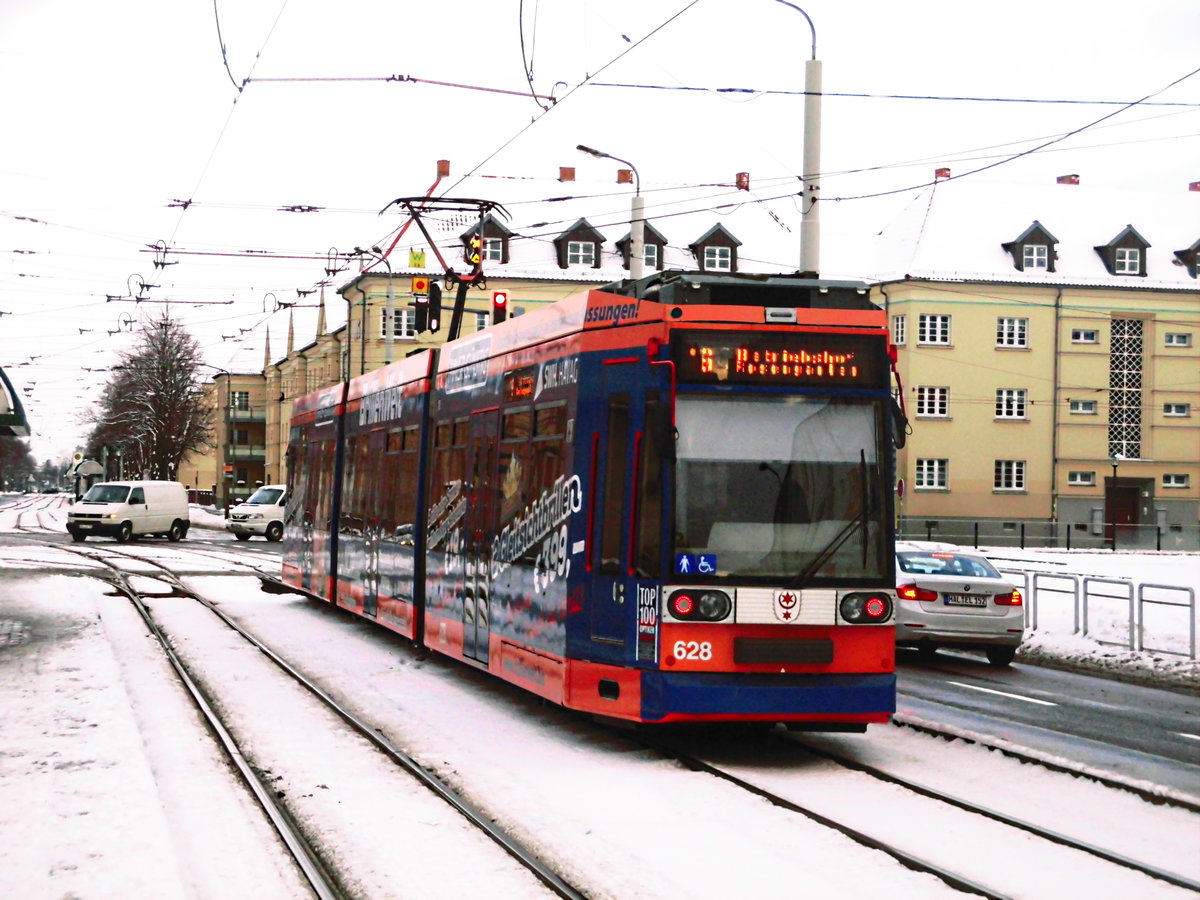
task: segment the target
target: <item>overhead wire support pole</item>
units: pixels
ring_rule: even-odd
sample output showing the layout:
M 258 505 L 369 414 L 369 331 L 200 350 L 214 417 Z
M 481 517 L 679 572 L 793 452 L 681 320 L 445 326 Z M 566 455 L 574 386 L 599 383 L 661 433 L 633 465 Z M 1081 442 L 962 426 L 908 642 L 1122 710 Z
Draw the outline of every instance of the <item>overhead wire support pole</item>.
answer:
M 640 193 L 640 176 L 636 167 L 629 161 L 581 144 L 576 147 L 580 151 L 599 158 L 608 158 L 629 166 L 634 179 L 635 191 L 631 206 L 630 233 L 630 278 L 635 282 L 643 277 L 645 256 L 644 243 L 644 199 Z
M 816 57 L 816 40 L 815 27 L 809 15 L 801 8 L 788 0 L 775 0 L 801 13 L 808 23 L 812 35 L 811 58 L 805 62 L 805 97 L 802 171 L 803 193 L 801 228 L 800 273 L 814 278 L 819 276 L 820 234 L 820 211 L 819 202 L 821 159 L 821 119 L 822 73 L 821 63 Z

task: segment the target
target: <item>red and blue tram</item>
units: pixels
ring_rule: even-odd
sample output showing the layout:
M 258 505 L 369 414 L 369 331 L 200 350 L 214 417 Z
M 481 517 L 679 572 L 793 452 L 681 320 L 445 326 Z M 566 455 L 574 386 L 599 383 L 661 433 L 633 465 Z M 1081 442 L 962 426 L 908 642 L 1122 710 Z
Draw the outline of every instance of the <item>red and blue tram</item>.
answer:
M 759 277 L 664 273 L 653 278 L 588 291 L 300 399 L 294 406 L 289 454 L 289 498 L 283 561 L 283 581 L 571 709 L 635 722 L 765 721 L 802 729 L 857 731 L 888 720 L 896 702 L 892 616 L 894 443 L 897 438 L 885 316 L 860 285 L 780 276 Z

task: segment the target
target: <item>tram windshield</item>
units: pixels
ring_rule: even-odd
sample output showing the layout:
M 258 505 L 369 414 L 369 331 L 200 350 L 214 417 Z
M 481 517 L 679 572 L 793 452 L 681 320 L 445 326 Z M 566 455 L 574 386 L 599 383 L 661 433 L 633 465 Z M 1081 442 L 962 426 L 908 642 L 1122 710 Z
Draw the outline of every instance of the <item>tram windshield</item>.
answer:
M 677 407 L 676 554 L 689 554 L 704 574 L 715 567 L 715 578 L 781 580 L 796 587 L 826 579 L 887 579 L 893 565 L 887 551 L 889 473 L 887 469 L 881 401 L 852 398 L 778 396 L 758 398 L 679 395 Z

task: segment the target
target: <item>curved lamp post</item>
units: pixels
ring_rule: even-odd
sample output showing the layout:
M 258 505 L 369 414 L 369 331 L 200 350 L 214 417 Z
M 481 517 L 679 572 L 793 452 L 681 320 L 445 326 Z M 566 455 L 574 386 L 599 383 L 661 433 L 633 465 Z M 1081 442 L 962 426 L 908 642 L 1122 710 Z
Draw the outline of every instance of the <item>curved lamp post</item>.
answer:
M 819 200 L 822 79 L 821 64 L 816 57 L 816 42 L 815 27 L 811 19 L 803 9 L 787 0 L 775 0 L 803 14 L 808 24 L 812 35 L 812 56 L 805 64 L 805 98 L 802 171 L 803 191 L 800 272 L 817 278 L 819 272 L 820 239 Z
M 632 201 L 630 225 L 631 229 L 630 264 L 630 278 L 636 281 L 643 277 L 644 265 L 644 201 L 640 194 L 640 176 L 635 166 L 629 161 L 581 144 L 576 147 L 580 151 L 599 158 L 608 158 L 624 164 L 630 168 L 634 176 L 635 194 Z

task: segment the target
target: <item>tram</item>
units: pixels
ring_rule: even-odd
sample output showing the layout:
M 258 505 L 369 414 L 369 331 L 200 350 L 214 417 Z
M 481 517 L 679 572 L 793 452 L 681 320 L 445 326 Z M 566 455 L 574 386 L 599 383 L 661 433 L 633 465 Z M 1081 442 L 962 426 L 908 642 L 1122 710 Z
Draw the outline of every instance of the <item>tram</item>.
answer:
M 19 437 L 26 437 L 30 434 L 28 422 L 18 394 L 2 368 L 0 368 L 0 436 Z
M 892 358 L 883 310 L 868 301 L 866 285 L 799 278 L 669 272 L 590 290 L 297 400 L 292 420 L 283 569 L 284 582 L 573 710 L 638 723 L 717 721 L 779 722 L 798 730 L 861 731 L 894 713 L 893 526 L 894 445 L 901 431 L 890 388 Z

